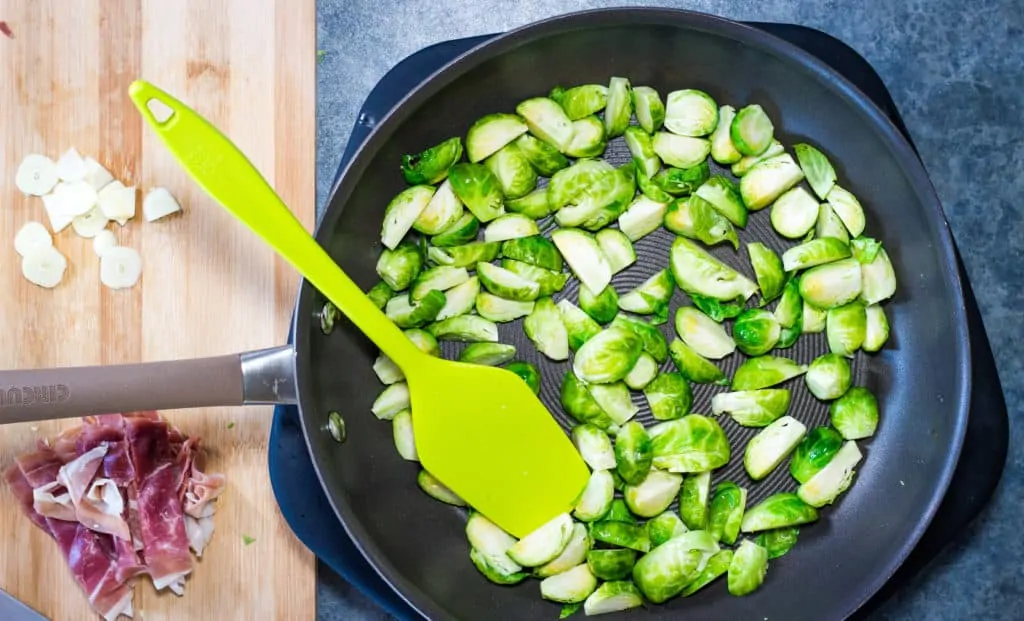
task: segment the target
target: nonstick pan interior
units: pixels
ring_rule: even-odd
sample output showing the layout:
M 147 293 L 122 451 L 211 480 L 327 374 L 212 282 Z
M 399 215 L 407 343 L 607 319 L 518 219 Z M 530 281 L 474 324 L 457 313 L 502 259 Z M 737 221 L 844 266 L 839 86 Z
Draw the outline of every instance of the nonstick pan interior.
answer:
M 708 91 L 720 104 L 761 103 L 776 123 L 776 135 L 787 147 L 803 139 L 819 146 L 834 163 L 841 183 L 856 193 L 867 210 L 869 234 L 882 240 L 893 261 L 900 287 L 886 308 L 893 334 L 883 352 L 869 356 L 859 353 L 854 362 L 854 384 L 867 386 L 880 398 L 881 424 L 875 438 L 859 443 L 865 456 L 852 488 L 814 524 L 802 529 L 798 545 L 786 556 L 771 563 L 764 587 L 744 599 L 728 596 L 722 580 L 692 597 L 608 618 L 691 614 L 700 619 L 827 619 L 844 617 L 874 593 L 904 558 L 923 531 L 943 493 L 960 448 L 969 391 L 967 336 L 950 238 L 936 198 L 910 148 L 867 99 L 793 47 L 754 30 L 706 16 L 663 10 L 610 10 L 550 20 L 487 43 L 434 76 L 379 126 L 344 173 L 318 231 L 318 239 L 365 290 L 375 283 L 381 216 L 388 201 L 405 186 L 399 170 L 400 157 L 464 132 L 475 119 L 490 112 L 511 111 L 520 100 L 547 93 L 555 84 L 605 83 L 614 74 L 665 93 L 688 86 Z M 371 368 L 378 350 L 346 322 L 324 337 L 316 317 L 324 298 L 304 284 L 296 324 L 301 412 L 312 456 L 327 493 L 346 528 L 377 569 L 423 614 L 433 619 L 557 619 L 558 606 L 541 600 L 536 580 L 505 588 L 487 582 L 468 561 L 464 511 L 431 500 L 415 486 L 416 464 L 402 460 L 394 450 L 390 424 L 375 420 L 369 407 L 381 388 Z M 541 398 L 568 430 L 573 421 L 562 412 L 557 394 L 568 363 L 553 363 L 537 353 L 517 321 L 500 325 L 501 341 L 515 343 L 522 358 L 539 365 L 543 379 Z M 715 473 L 714 481 L 731 480 L 750 489 L 751 504 L 776 491 L 796 489 L 784 466 L 758 485 L 747 479 L 741 464 L 743 447 L 753 432 L 721 418 L 733 447 L 733 462 Z M 639 261 L 612 280 L 620 295 L 667 265 L 671 234 L 661 229 L 636 244 Z M 712 254 L 753 277 L 743 243 L 760 240 L 779 252 L 790 245 L 772 232 L 764 209 L 739 233 L 742 247 L 716 246 Z M 827 407 L 813 399 L 799 379 L 787 383 L 794 393 L 790 413 L 810 427 L 827 422 Z M 823 335 L 806 335 L 791 349 L 773 352 L 807 363 L 828 349 Z M 340 410 L 347 422 L 348 441 L 338 446 L 326 431 L 326 419 L 329 411 Z M 694 412 L 710 414 L 710 395 L 727 389 L 694 384 Z M 617 165 L 629 156 L 620 138 L 608 150 Z M 745 357 L 738 352 L 720 364 L 729 376 Z M 645 425 L 652 421 L 642 395 L 634 396 Z M 575 280 L 554 298 L 578 299 Z M 669 317 L 688 298 L 677 290 Z M 661 328 L 668 339 L 675 335 L 671 320 Z M 449 342 L 443 349 L 449 357 L 462 347 Z

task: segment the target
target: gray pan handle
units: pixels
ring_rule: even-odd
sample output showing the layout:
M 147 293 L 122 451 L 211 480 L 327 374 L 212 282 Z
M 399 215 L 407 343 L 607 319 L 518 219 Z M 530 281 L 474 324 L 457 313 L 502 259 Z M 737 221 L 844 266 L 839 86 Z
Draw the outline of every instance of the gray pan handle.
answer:
M 234 406 L 254 404 L 294 404 L 297 398 L 294 365 L 295 352 L 291 345 L 251 352 L 197 359 L 134 364 L 0 371 L 0 424 L 67 418 L 110 413 L 151 410 L 167 410 L 214 406 Z

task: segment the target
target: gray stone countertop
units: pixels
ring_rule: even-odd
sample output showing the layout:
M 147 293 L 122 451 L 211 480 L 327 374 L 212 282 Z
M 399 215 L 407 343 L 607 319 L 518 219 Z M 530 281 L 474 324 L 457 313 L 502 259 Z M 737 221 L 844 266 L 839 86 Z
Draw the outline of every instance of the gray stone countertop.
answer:
M 318 48 L 327 52 L 318 68 L 317 200 L 320 212 L 361 103 L 378 80 L 401 59 L 428 45 L 447 40 L 507 30 L 546 17 L 587 8 L 641 4 L 693 9 L 740 20 L 793 23 L 816 28 L 843 40 L 868 59 L 889 87 L 938 191 L 973 284 L 993 348 L 1011 419 L 1011 448 L 1001 484 L 985 513 L 935 561 L 929 570 L 884 607 L 878 618 L 907 620 L 1022 619 L 1024 539 L 1018 534 L 1024 503 L 1024 455 L 1018 448 L 1024 437 L 1019 417 L 1024 396 L 1021 315 L 1024 305 L 1024 63 L 1024 10 L 1019 0 L 859 0 L 851 3 L 832 0 L 697 0 L 673 2 L 504 0 L 318 0 Z M 322 565 L 318 581 L 318 620 L 364 621 L 390 618 Z

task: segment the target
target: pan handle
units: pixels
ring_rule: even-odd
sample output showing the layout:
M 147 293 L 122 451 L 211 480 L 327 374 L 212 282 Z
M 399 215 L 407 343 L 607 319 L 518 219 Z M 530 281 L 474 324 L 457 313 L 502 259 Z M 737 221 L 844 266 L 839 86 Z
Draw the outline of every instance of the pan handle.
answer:
M 0 424 L 77 417 L 107 413 L 255 404 L 293 404 L 297 398 L 294 368 L 294 348 L 289 345 L 246 353 L 188 360 L 166 361 L 136 364 L 0 371 Z

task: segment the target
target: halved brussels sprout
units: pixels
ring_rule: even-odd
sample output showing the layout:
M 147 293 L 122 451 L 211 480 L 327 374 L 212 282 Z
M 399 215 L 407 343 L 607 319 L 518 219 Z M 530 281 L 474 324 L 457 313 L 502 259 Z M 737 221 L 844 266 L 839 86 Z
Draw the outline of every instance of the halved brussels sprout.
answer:
M 671 272 L 667 269 L 663 269 L 651 276 L 640 285 L 619 298 L 618 305 L 622 310 L 639 314 L 656 314 L 667 313 L 667 308 L 674 289 L 674 283 Z
M 534 567 L 546 564 L 559 555 L 568 543 L 573 532 L 573 521 L 568 513 L 561 513 L 522 538 L 509 548 L 507 554 L 514 561 L 522 566 Z
M 802 330 L 804 334 L 813 333 L 819 333 L 824 331 L 827 317 L 827 311 L 821 310 L 814 307 L 804 301 L 802 315 Z
M 781 295 L 786 279 L 782 262 L 777 254 L 761 242 L 747 243 L 747 248 L 751 264 L 762 295 L 761 307 Z
M 658 92 L 653 88 L 645 86 L 632 87 L 632 100 L 635 113 L 639 125 L 647 134 L 652 134 L 664 125 L 666 114 L 666 109 Z
M 806 365 L 799 364 L 789 358 L 766 355 L 746 359 L 736 371 L 732 383 L 732 390 L 737 391 L 747 391 L 771 387 L 803 374 L 807 369 Z
M 386 386 L 405 379 L 404 374 L 398 366 L 388 357 L 384 353 L 379 354 L 372 367 L 380 382 Z
M 728 572 L 728 591 L 735 596 L 745 596 L 757 590 L 763 582 L 767 571 L 768 559 L 767 551 L 750 539 L 743 541 L 734 552 Z
M 425 208 L 416 219 L 412 225 L 415 230 L 426 235 L 439 235 L 458 222 L 465 212 L 461 202 L 452 190 L 450 181 L 446 179 L 433 195 Z
M 658 364 L 652 356 L 646 352 L 642 353 L 637 362 L 624 379 L 625 384 L 631 389 L 636 390 L 642 390 L 652 382 L 658 373 Z
M 523 379 L 535 394 L 539 394 L 540 384 L 540 373 L 536 366 L 531 363 L 524 361 L 512 361 L 505 368 L 519 376 Z
M 705 92 L 695 89 L 686 89 L 669 92 L 666 99 L 666 112 L 664 127 L 671 132 L 678 135 L 694 137 L 707 136 L 715 130 L 719 122 L 719 113 L 717 103 Z
M 604 115 L 604 121 L 607 138 L 610 139 L 622 135 L 629 124 L 632 113 L 631 83 L 627 78 L 614 76 L 609 81 L 607 104 Z
M 671 167 L 661 171 L 653 179 L 654 183 L 665 193 L 674 196 L 682 196 L 693 193 L 710 178 L 710 169 L 707 161 L 703 160 L 691 167 Z
M 679 594 L 696 576 L 706 554 L 717 552 L 718 548 L 711 536 L 699 538 L 703 531 L 691 531 L 668 541 L 650 551 L 639 559 L 633 569 L 633 580 L 646 598 L 653 603 L 662 603 Z M 710 550 L 706 548 L 708 538 L 713 546 Z
M 556 361 L 567 360 L 569 356 L 568 335 L 560 313 L 550 296 L 537 299 L 533 309 L 523 322 L 524 332 L 539 351 L 550 359 Z
M 766 353 L 775 347 L 781 337 L 781 327 L 772 313 L 762 308 L 753 308 L 744 311 L 736 319 L 733 326 L 733 338 L 738 349 L 749 356 L 758 356 Z
M 654 322 L 647 322 L 640 318 L 627 315 L 623 313 L 618 313 L 610 325 L 625 328 L 632 331 L 641 339 L 643 351 L 650 355 L 659 363 L 664 362 L 668 355 L 668 347 L 663 335 Z
M 712 413 L 717 416 L 727 412 L 738 424 L 748 427 L 766 427 L 784 415 L 790 406 L 791 395 L 789 389 L 758 389 L 719 393 L 713 396 L 711 401 Z
M 573 125 L 563 109 L 558 103 L 548 97 L 534 97 L 517 104 L 516 111 L 524 120 L 531 134 L 554 147 L 564 153 L 573 137 Z
M 400 243 L 394 250 L 385 248 L 380 255 L 376 264 L 376 272 L 393 291 L 403 291 L 411 285 L 420 272 L 423 262 L 423 257 L 418 245 L 408 241 Z
M 690 414 L 679 419 L 663 422 L 651 428 L 650 432 L 653 455 L 653 467 L 677 473 L 697 473 L 716 469 L 728 463 L 731 451 L 727 437 L 715 419 L 698 414 Z
M 632 241 L 636 241 L 657 230 L 662 224 L 667 207 L 666 203 L 658 202 L 641 193 L 618 219 L 619 229 Z
M 811 305 L 821 310 L 827 310 L 845 305 L 855 300 L 862 294 L 862 279 L 861 264 L 854 259 L 848 258 L 814 267 L 804 272 L 800 277 L 800 293 L 802 298 Z
M 385 315 L 401 328 L 417 328 L 434 321 L 446 302 L 445 294 L 440 291 L 432 290 L 420 300 L 414 303 L 410 299 L 408 295 L 400 294 L 390 299 L 385 308 Z
M 524 571 L 509 572 L 504 565 L 496 557 L 490 556 L 476 548 L 471 547 L 470 552 L 470 559 L 479 572 L 490 581 L 496 584 L 503 585 L 512 585 L 517 584 L 528 578 L 530 574 Z
M 609 383 L 621 380 L 635 364 L 643 348 L 643 341 L 632 330 L 619 326 L 610 326 L 585 342 L 576 353 L 573 362 L 573 372 L 584 381 L 594 383 Z
M 615 467 L 616 463 L 615 456 L 611 441 L 607 434 L 602 430 L 594 425 L 585 423 L 574 427 L 571 433 L 572 440 L 583 459 L 592 470 L 609 470 Z
M 740 179 L 740 194 L 748 210 L 753 211 L 759 210 L 769 205 L 785 192 L 798 184 L 803 178 L 803 172 L 787 152 L 759 162 Z
M 698 196 L 694 195 L 674 200 L 668 207 L 665 217 L 664 224 L 665 228 L 676 234 L 700 241 L 709 246 L 724 242 L 729 242 L 737 249 L 739 243 L 736 233 L 730 221 L 713 208 L 711 204 Z
M 737 112 L 730 125 L 730 138 L 737 151 L 746 156 L 756 156 L 764 153 L 774 140 L 774 126 L 767 114 L 759 104 L 751 104 L 742 108 Z
M 432 237 L 430 242 L 433 246 L 440 247 L 449 247 L 462 245 L 471 242 L 477 238 L 480 222 L 473 214 L 464 210 L 459 218 L 442 232 Z
M 876 304 L 893 296 L 896 290 L 896 275 L 884 247 L 879 249 L 878 253 L 872 261 L 861 266 L 862 280 L 862 290 L 860 295 L 865 304 Z
M 544 578 L 564 572 L 586 561 L 586 554 L 591 546 L 591 541 L 585 525 L 580 523 L 574 523 L 568 542 L 562 552 L 551 561 L 535 569 L 534 575 L 540 578 Z
M 644 196 L 657 203 L 664 203 L 666 204 L 672 200 L 672 195 L 665 191 L 659 183 L 655 179 L 666 174 L 666 171 L 656 174 L 653 178 L 647 175 L 641 164 L 634 162 L 636 170 L 636 180 L 638 188 Z M 667 169 L 674 171 L 680 169 Z
M 829 347 L 832 352 L 841 356 L 852 357 L 861 346 L 866 336 L 867 322 L 866 310 L 864 304 L 858 300 L 848 304 L 832 308 L 827 312 L 826 333 Z
M 394 250 L 398 246 L 429 203 L 435 192 L 435 188 L 428 185 L 417 185 L 405 189 L 392 199 L 385 210 L 381 231 L 381 240 L 386 249 Z
M 529 237 L 507 240 L 501 244 L 501 253 L 504 258 L 515 260 L 558 272 L 563 269 L 563 259 L 556 246 L 551 240 L 539 235 L 529 236 Z
M 859 237 L 864 231 L 866 224 L 865 214 L 859 201 L 852 193 L 836 184 L 828 190 L 827 201 L 852 237 Z
M 590 571 L 586 564 L 581 564 L 562 573 L 554 575 L 544 579 L 540 582 L 540 588 L 542 599 L 563 603 L 583 602 L 597 589 L 598 583 L 597 579 Z
M 751 169 L 759 163 L 763 161 L 784 153 L 785 149 L 779 141 L 773 140 L 767 149 L 761 154 L 754 156 L 744 156 L 736 163 L 731 166 L 730 170 L 735 177 L 742 177 Z
M 712 534 L 717 540 L 728 545 L 734 544 L 738 536 L 746 505 L 747 495 L 747 490 L 729 481 L 725 481 L 717 485 L 710 504 L 708 532 Z
M 560 397 L 560 402 L 563 408 L 568 414 L 581 423 L 591 423 L 600 428 L 606 430 L 610 428 L 613 422 L 592 396 L 588 389 L 587 384 L 578 378 L 570 369 L 565 375 L 561 384 Z
M 809 480 L 830 462 L 843 445 L 843 438 L 839 433 L 830 427 L 820 426 L 811 429 L 797 447 L 790 462 L 790 474 L 800 483 L 805 483 Z
M 567 299 L 563 299 L 556 304 L 567 331 L 569 346 L 572 351 L 576 351 L 588 340 L 601 331 L 601 326 L 582 310 Z
M 468 281 L 470 277 L 466 268 L 440 265 L 424 270 L 418 274 L 411 284 L 410 298 L 414 302 L 420 300 L 433 290 L 444 292 Z
M 707 527 L 710 491 L 710 470 L 685 477 L 680 494 L 679 505 L 681 518 L 686 527 L 692 530 L 702 530 Z
M 520 261 L 505 258 L 501 262 L 501 267 L 527 280 L 535 282 L 539 285 L 538 297 L 549 296 L 563 289 L 568 279 L 568 274 L 563 272 L 551 270 Z
M 720 165 L 736 164 L 744 155 L 738 151 L 731 141 L 731 126 L 736 114 L 735 107 L 728 105 L 722 105 L 719 109 L 718 114 L 719 118 L 716 126 L 710 137 L 711 143 L 711 157 Z
M 627 484 L 623 491 L 623 496 L 628 507 L 633 514 L 646 518 L 651 518 L 665 511 L 675 500 L 679 492 L 683 479 L 682 475 L 652 469 L 639 484 Z
M 830 419 L 833 426 L 845 440 L 865 439 L 873 436 L 877 428 L 879 420 L 879 412 L 877 400 L 872 392 L 867 387 L 851 387 L 845 394 L 830 405 Z
M 577 158 L 590 158 L 599 156 L 604 153 L 607 144 L 603 122 L 597 116 L 588 116 L 572 122 L 572 137 L 565 148 L 564 153 L 570 157 Z
M 549 206 L 552 211 L 556 211 L 569 204 L 574 202 L 599 178 L 615 170 L 613 166 L 603 159 L 582 159 L 552 175 L 547 188 L 547 194 Z
M 614 288 L 610 285 L 600 292 L 596 294 L 584 285 L 581 285 L 578 292 L 579 302 L 579 307 L 598 323 L 606 324 L 613 320 L 618 311 L 618 296 Z
M 612 275 L 610 266 L 607 259 L 593 235 L 578 229 L 569 228 L 565 229 L 557 229 L 551 233 L 551 238 L 562 256 L 581 283 L 592 291 L 602 291 L 610 284 Z
M 835 212 L 830 204 L 826 203 L 819 204 L 819 212 L 814 231 L 814 237 L 819 239 L 828 238 L 833 238 L 837 239 L 843 243 L 848 244 L 850 240 L 850 235 L 842 221 Z
M 765 531 L 759 534 L 755 541 L 759 545 L 765 548 L 768 552 L 769 560 L 781 557 L 790 551 L 796 544 L 798 539 L 799 531 L 799 527 L 788 527 Z
M 478 315 L 490 321 L 502 323 L 507 322 L 529 315 L 533 310 L 535 305 L 534 301 L 518 301 L 505 298 L 483 291 L 476 295 L 475 308 Z
M 783 269 L 787 272 L 791 272 L 834 262 L 850 257 L 850 246 L 833 237 L 824 237 L 810 240 L 790 248 L 783 253 L 782 258 Z
M 637 524 L 620 521 L 603 520 L 590 524 L 590 535 L 596 541 L 634 550 L 644 553 L 650 551 L 650 541 L 643 526 Z
M 569 166 L 569 160 L 559 151 L 547 143 L 529 134 L 523 134 L 511 143 L 518 147 L 521 152 L 539 174 L 548 177 Z
M 758 289 L 757 285 L 747 277 L 723 263 L 701 248 L 693 241 L 678 235 L 672 245 L 670 252 L 670 263 L 673 277 L 682 289 L 688 292 L 693 292 L 723 301 L 732 301 L 739 297 L 747 299 L 756 293 Z
M 748 219 L 747 208 L 743 203 L 737 186 L 729 179 L 720 175 L 715 175 L 696 188 L 694 194 L 704 200 L 733 224 L 742 228 L 746 226 Z
M 836 174 L 832 165 L 824 154 L 814 146 L 804 143 L 798 143 L 793 146 L 793 150 L 809 184 L 820 200 L 825 200 L 829 193 L 835 185 L 836 179 Z
M 852 483 L 856 473 L 855 468 L 863 457 L 855 441 L 847 441 L 827 465 L 797 489 L 797 496 L 806 503 L 817 509 L 833 503 Z
M 647 477 L 651 469 L 653 455 L 650 437 L 643 425 L 635 421 L 629 421 L 623 425 L 616 436 L 614 444 L 614 450 L 616 461 L 616 471 L 626 484 L 639 484 Z
M 677 338 L 669 345 L 669 354 L 680 373 L 688 380 L 695 383 L 724 385 L 728 383 L 727 377 L 715 364 L 704 358 L 688 346 L 681 340 Z
M 667 510 L 647 521 L 645 525 L 652 546 L 656 547 L 669 540 L 688 531 L 687 527 L 683 523 L 679 516 L 670 510 Z
M 807 429 L 801 422 L 790 416 L 785 416 L 766 427 L 749 441 L 744 452 L 744 466 L 749 476 L 756 481 L 763 479 L 784 461 L 802 440 Z
M 617 497 L 612 503 L 608 513 L 604 519 L 608 521 L 619 521 L 634 524 L 638 523 L 636 517 L 630 512 L 623 499 Z M 624 487 L 625 483 L 617 473 L 617 471 L 610 471 L 616 482 L 615 489 L 621 491 Z
M 417 485 L 428 495 L 435 499 L 450 505 L 463 507 L 467 505 L 464 500 L 449 489 L 427 471 L 421 469 L 417 476 Z
M 621 425 L 627 422 L 639 411 L 639 407 L 633 404 L 629 390 L 624 382 L 616 382 L 608 384 L 591 384 L 588 388 L 593 398 L 615 424 Z
M 769 497 L 748 511 L 743 521 L 742 530 L 746 533 L 763 531 L 780 528 L 797 526 L 813 522 L 818 519 L 818 511 L 803 501 L 794 493 L 777 493 Z
M 633 581 L 612 581 L 603 583 L 588 597 L 583 606 L 584 614 L 590 616 L 622 611 L 642 606 L 643 600 L 640 592 Z
M 379 309 L 383 310 L 387 303 L 396 293 L 387 283 L 382 280 L 374 285 L 366 294 L 372 303 Z
M 725 302 L 692 292 L 687 292 L 696 307 L 715 321 L 720 323 L 726 319 L 734 318 L 738 316 L 745 310 L 745 306 L 740 298 L 731 302 Z
M 784 237 L 791 239 L 799 239 L 807 235 L 816 224 L 819 214 L 819 203 L 807 190 L 800 186 L 796 186 L 785 192 L 776 199 L 771 208 L 770 215 L 770 221 L 775 231 Z
M 693 398 L 691 389 L 688 382 L 680 373 L 659 373 L 643 390 L 646 399 L 650 407 L 653 417 L 658 420 L 672 420 L 680 418 L 689 413 Z
M 469 344 L 459 355 L 458 360 L 466 363 L 490 366 L 499 366 L 511 360 L 516 355 L 516 349 L 514 345 L 501 343 L 481 342 Z
M 630 126 L 625 129 L 624 136 L 626 144 L 637 167 L 638 175 L 642 173 L 647 179 L 653 178 L 661 168 L 661 162 L 654 151 L 651 135 L 637 126 Z
M 798 333 L 801 325 L 803 302 L 799 294 L 799 280 L 791 277 L 786 283 L 783 289 L 782 295 L 774 311 L 774 316 L 782 328 L 798 328 Z
M 683 597 L 687 597 L 716 580 L 727 572 L 731 564 L 734 552 L 728 549 L 724 549 L 714 554 L 709 558 L 698 576 L 688 585 L 683 590 L 680 594 Z
M 427 331 L 422 329 L 413 328 L 403 330 L 403 332 L 414 345 L 423 352 L 435 357 L 441 357 L 441 352 L 439 344 L 434 336 Z
M 504 212 L 503 205 L 503 196 L 499 180 L 485 164 L 463 162 L 454 165 L 449 172 L 449 180 L 453 191 L 459 199 L 480 222 L 485 223 L 495 219 Z
M 539 229 L 535 221 L 531 218 L 522 214 L 510 213 L 498 217 L 487 225 L 484 234 L 484 242 L 500 242 L 518 238 L 523 238 L 540 235 Z
M 605 85 L 593 84 L 585 84 L 566 89 L 557 94 L 552 93 L 549 97 L 559 103 L 570 120 L 575 120 L 598 113 L 606 107 L 608 95 L 608 89 Z
M 701 356 L 712 359 L 721 359 L 733 353 L 736 348 L 736 343 L 728 334 L 722 325 L 716 322 L 694 307 L 682 306 L 677 311 L 675 322 L 675 327 L 679 337 L 683 342 Z
M 479 262 L 476 266 L 478 276 L 483 287 L 496 296 L 516 301 L 531 301 L 537 299 L 539 294 L 539 284 L 524 278 L 502 267 L 486 262 Z
M 471 163 L 476 163 L 482 161 L 529 130 L 522 118 L 514 114 L 502 113 L 493 113 L 480 118 L 471 125 L 466 135 L 466 154 Z
M 522 566 L 513 561 L 507 554 L 508 550 L 516 543 L 516 539 L 501 529 L 478 512 L 471 511 L 465 527 L 465 531 L 469 544 L 486 558 L 488 565 L 507 575 L 522 571 Z
M 844 356 L 834 353 L 829 353 L 820 356 L 810 363 L 804 378 L 809 391 L 817 398 L 821 400 L 833 400 L 842 396 L 851 387 L 852 375 L 849 363 Z
M 601 178 L 588 188 L 576 206 L 563 209 L 556 215 L 556 219 L 561 225 L 563 213 L 569 215 L 570 210 L 576 210 L 588 214 L 581 226 L 591 231 L 597 231 L 616 220 L 628 207 L 636 194 L 635 171 L 632 162 L 625 164 L 606 176 Z
M 503 196 L 510 199 L 519 198 L 526 195 L 536 187 L 538 177 L 536 172 L 528 160 L 514 144 L 509 144 L 504 147 L 486 159 L 484 164 L 496 177 L 500 185 Z
M 877 304 L 872 304 L 866 308 L 866 328 L 864 341 L 861 347 L 863 351 L 873 353 L 882 349 L 889 337 L 889 324 L 883 308 Z
M 637 551 L 628 549 L 596 549 L 588 552 L 586 559 L 587 564 L 590 568 L 592 573 L 599 579 L 612 581 L 627 578 L 631 573 L 637 557 Z
M 602 519 L 608 512 L 612 502 L 614 494 L 613 480 L 611 474 L 606 470 L 594 470 L 591 474 L 587 484 L 573 512 L 575 518 L 584 522 L 591 522 Z
M 444 305 L 433 320 L 439 321 L 471 312 L 475 306 L 477 296 L 480 292 L 479 278 L 475 274 L 465 282 L 444 292 L 445 300 Z
M 849 245 L 853 257 L 863 264 L 867 264 L 873 262 L 882 246 L 881 242 L 873 238 L 860 236 L 851 240 Z
M 411 185 L 430 184 L 435 184 L 446 178 L 450 167 L 460 159 L 463 153 L 461 138 L 457 137 L 452 137 L 417 154 L 407 154 L 402 157 L 402 170 L 405 181 Z
M 371 410 L 376 417 L 381 420 L 391 420 L 399 413 L 410 408 L 410 395 L 407 382 L 401 381 L 387 386 L 378 396 L 372 405 Z
M 498 342 L 498 329 L 495 323 L 478 316 L 470 315 L 460 315 L 429 324 L 426 328 L 436 339 L 463 342 Z
M 682 136 L 662 131 L 654 134 L 652 145 L 657 156 L 668 166 L 685 169 L 697 166 L 706 160 L 710 152 L 710 141 L 704 138 Z
M 637 257 L 631 241 L 621 230 L 607 228 L 596 233 L 595 238 L 606 258 L 613 275 L 621 271 L 636 262 Z
M 521 198 L 505 200 L 504 204 L 507 211 L 512 214 L 520 214 L 534 220 L 539 220 L 549 215 L 551 211 L 547 201 L 547 192 L 546 188 L 538 188 Z

